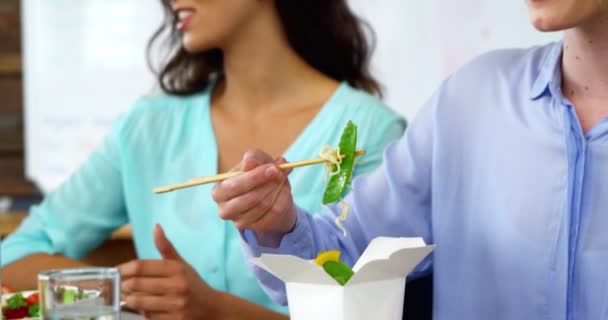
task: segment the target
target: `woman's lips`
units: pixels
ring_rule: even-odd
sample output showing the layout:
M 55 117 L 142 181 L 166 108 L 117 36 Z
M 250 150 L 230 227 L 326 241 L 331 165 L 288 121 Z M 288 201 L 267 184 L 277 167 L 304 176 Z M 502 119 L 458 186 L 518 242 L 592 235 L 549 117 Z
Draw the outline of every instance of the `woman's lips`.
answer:
M 192 19 L 194 14 L 194 10 L 188 9 L 177 9 L 179 10 L 175 10 L 178 20 L 176 27 L 179 31 L 183 31 L 185 30 Z

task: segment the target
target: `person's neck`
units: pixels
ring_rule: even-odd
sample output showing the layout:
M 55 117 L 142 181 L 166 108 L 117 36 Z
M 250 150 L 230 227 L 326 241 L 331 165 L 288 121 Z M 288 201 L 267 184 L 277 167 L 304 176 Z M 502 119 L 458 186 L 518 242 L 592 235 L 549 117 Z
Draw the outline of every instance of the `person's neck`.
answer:
M 570 29 L 564 32 L 564 37 L 562 63 L 562 88 L 567 96 L 571 98 L 574 97 L 580 101 L 596 101 L 600 99 L 608 103 L 608 12 L 585 25 Z
M 301 90 L 303 84 L 326 84 L 326 77 L 321 73 L 310 66 L 291 48 L 284 34 L 277 17 L 268 17 L 264 19 L 257 19 L 256 25 L 245 27 L 243 33 L 232 39 L 229 46 L 223 47 L 224 59 L 224 77 L 214 95 L 222 105 L 240 113 L 255 114 L 262 110 L 269 111 L 276 109 L 284 111 L 285 107 L 298 98 L 306 102 L 305 90 Z

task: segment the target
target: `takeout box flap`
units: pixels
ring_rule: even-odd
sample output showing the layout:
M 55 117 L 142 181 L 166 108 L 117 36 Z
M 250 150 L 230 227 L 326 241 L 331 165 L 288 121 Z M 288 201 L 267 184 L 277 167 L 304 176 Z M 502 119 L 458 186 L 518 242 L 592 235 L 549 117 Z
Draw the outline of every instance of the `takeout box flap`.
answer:
M 405 278 L 424 257 L 425 257 L 434 249 L 435 245 L 428 245 L 420 247 L 411 247 L 403 248 L 394 252 L 386 259 L 373 260 L 359 267 L 359 268 L 345 286 L 351 286 L 366 282 L 377 281 L 392 279 L 400 280 Z
M 339 284 L 320 267 L 315 264 L 311 261 L 306 260 L 290 255 L 264 254 L 260 257 L 251 259 L 251 262 L 272 274 L 286 283 L 291 282 L 306 283 L 328 285 L 339 286 Z
M 372 240 L 353 268 L 354 274 L 351 279 L 347 282 L 346 287 L 360 283 L 374 281 L 396 279 L 404 279 L 422 259 L 434 249 L 435 245 L 426 245 L 422 238 L 402 238 L 378 237 Z M 264 254 L 260 257 L 251 259 L 251 262 L 274 275 L 285 282 L 340 286 L 337 281 L 325 272 L 323 268 L 318 266 L 312 261 L 302 259 L 292 255 Z
M 419 237 L 415 238 L 406 238 L 402 237 L 398 238 L 392 237 L 375 237 L 369 244 L 354 266 L 352 271 L 356 272 L 369 262 L 377 260 L 385 260 L 390 258 L 392 254 L 404 249 L 422 247 L 427 246 L 423 239 Z
M 422 238 L 411 238 L 377 237 L 371 241 L 353 268 L 354 274 L 347 284 L 355 285 L 362 282 L 391 279 L 398 279 L 405 278 L 420 261 L 434 249 L 434 245 L 427 246 Z

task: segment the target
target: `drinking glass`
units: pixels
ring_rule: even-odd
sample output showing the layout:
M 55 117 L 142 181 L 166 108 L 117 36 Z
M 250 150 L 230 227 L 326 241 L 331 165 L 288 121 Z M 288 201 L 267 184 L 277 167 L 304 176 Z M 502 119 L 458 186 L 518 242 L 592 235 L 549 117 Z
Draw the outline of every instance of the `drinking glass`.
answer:
M 120 319 L 120 272 L 115 268 L 80 268 L 76 269 L 58 269 L 44 271 L 38 274 L 38 284 L 40 296 L 40 315 L 43 320 L 115 320 Z

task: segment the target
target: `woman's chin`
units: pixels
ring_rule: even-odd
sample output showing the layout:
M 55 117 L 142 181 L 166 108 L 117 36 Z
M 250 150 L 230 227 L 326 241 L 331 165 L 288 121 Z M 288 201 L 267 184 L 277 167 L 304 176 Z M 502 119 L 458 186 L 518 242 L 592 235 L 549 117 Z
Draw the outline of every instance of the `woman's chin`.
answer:
M 182 46 L 183 46 L 184 50 L 189 53 L 197 53 L 201 52 L 205 50 L 204 47 L 196 45 L 193 45 L 186 42 L 184 42 Z
M 200 39 L 193 39 L 189 37 L 187 36 L 189 35 L 184 35 L 184 36 L 182 40 L 182 45 L 185 51 L 189 53 L 197 53 L 205 51 L 210 49 L 214 47 L 215 46 L 208 45 L 210 44 L 204 41 L 200 41 Z

